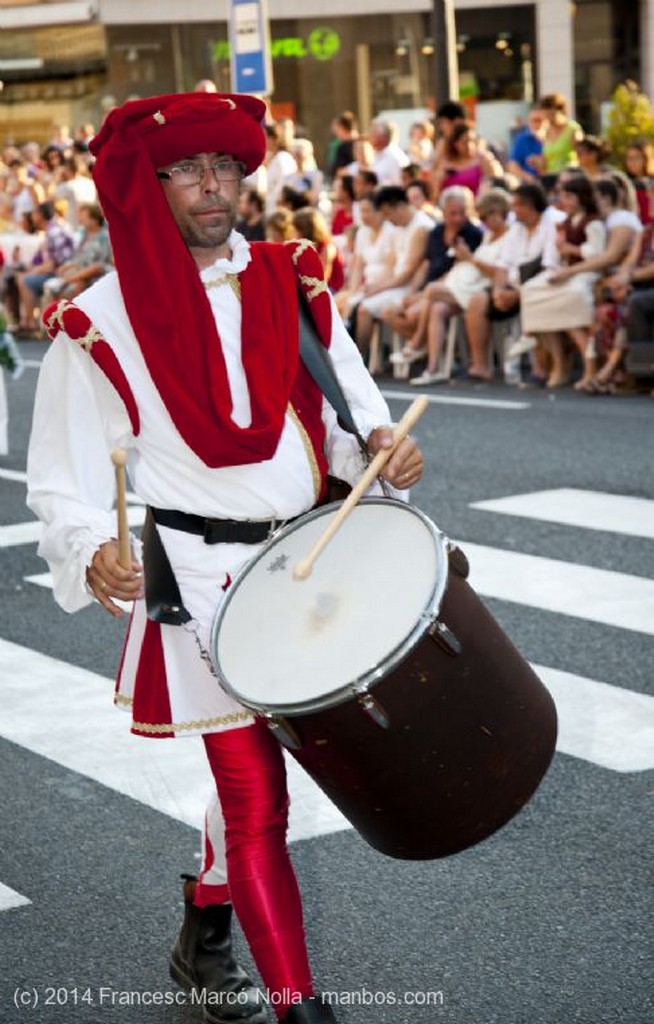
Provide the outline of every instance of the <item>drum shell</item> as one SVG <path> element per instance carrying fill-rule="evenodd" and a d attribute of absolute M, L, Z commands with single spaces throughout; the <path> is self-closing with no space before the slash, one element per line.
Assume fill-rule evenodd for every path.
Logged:
<path fill-rule="evenodd" d="M 460 653 L 450 653 L 427 630 L 409 655 L 368 691 L 389 721 L 385 728 L 364 711 L 357 697 L 327 709 L 294 715 L 285 719 L 302 746 L 289 751 L 359 832 L 376 850 L 399 859 L 433 859 L 453 854 L 485 839 L 510 820 L 531 797 L 545 774 L 554 752 L 557 729 L 556 712 L 552 697 L 465 580 L 450 568 L 445 595 L 438 616 L 460 643 Z"/>

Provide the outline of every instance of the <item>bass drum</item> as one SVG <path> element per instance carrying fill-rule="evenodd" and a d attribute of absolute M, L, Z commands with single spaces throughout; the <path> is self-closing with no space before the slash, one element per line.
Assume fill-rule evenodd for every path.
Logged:
<path fill-rule="evenodd" d="M 430 519 L 412 506 L 386 499 L 366 499 L 356 507 L 318 560 L 308 580 L 294 581 L 293 569 L 318 539 L 339 506 L 321 507 L 283 529 L 235 579 L 214 622 L 211 656 L 223 687 L 249 709 L 264 717 L 286 748 L 369 843 L 389 856 L 406 859 L 433 859 L 455 853 L 486 838 L 511 819 L 534 793 L 552 758 L 556 739 L 556 711 L 549 693 L 466 582 L 467 565 L 463 552 L 449 544 Z"/>

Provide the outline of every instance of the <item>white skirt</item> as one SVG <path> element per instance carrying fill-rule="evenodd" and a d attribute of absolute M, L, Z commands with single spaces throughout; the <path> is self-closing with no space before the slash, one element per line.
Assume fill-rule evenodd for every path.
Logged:
<path fill-rule="evenodd" d="M 545 271 L 527 282 L 520 289 L 520 311 L 522 331 L 526 334 L 570 330 L 591 326 L 594 315 L 593 284 L 596 278 L 596 274 L 586 273 L 577 275 L 560 284 L 549 284 L 549 271 Z"/>
<path fill-rule="evenodd" d="M 115 700 L 116 705 L 132 713 L 132 733 L 148 737 L 163 738 L 198 735 L 251 725 L 254 715 L 223 690 L 211 667 L 210 658 L 210 640 L 213 623 L 226 591 L 239 571 L 264 545 L 228 544 L 206 545 L 200 536 L 160 527 L 159 532 L 178 584 L 184 605 L 192 616 L 191 623 L 179 626 L 161 624 L 148 620 L 144 600 L 135 602 L 118 673 Z"/>

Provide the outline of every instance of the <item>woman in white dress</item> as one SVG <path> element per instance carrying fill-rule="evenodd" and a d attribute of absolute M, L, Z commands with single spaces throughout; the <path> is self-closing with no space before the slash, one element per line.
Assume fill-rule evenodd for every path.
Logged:
<path fill-rule="evenodd" d="M 579 276 L 590 274 L 596 278 L 619 266 L 639 245 L 643 226 L 636 214 L 631 210 L 620 208 L 620 189 L 611 176 L 594 183 L 594 189 L 600 214 L 603 218 L 606 231 L 606 243 L 600 252 L 581 259 L 557 270 L 549 275 L 549 284 L 558 286 L 567 285 Z M 568 331 L 582 353 L 584 364 L 584 373 L 575 386 L 576 390 L 584 391 L 592 388 L 596 370 L 596 352 L 591 328 L 592 318 L 589 324 Z M 583 296 L 583 288 L 573 294 Z M 524 320 L 524 308 L 523 304 L 523 329 L 527 330 Z"/>
<path fill-rule="evenodd" d="M 379 287 L 392 280 L 397 251 L 394 239 L 396 230 L 390 222 L 385 219 L 383 213 L 375 208 L 372 194 L 362 196 L 358 203 L 361 225 L 357 230 L 349 279 L 345 288 L 335 295 L 337 308 L 343 319 L 347 321 L 356 305 L 366 296 L 365 288 L 370 286 Z"/>
<path fill-rule="evenodd" d="M 536 337 L 550 355 L 551 365 L 547 384 L 549 388 L 564 386 L 568 378 L 563 336 L 569 335 L 577 346 L 584 362 L 584 381 L 594 373 L 593 355 L 589 349 L 590 329 L 594 315 L 594 287 L 600 272 L 588 269 L 587 263 L 603 255 L 606 249 L 606 228 L 601 217 L 592 183 L 585 175 L 575 175 L 561 184 L 559 192 L 559 205 L 567 217 L 557 228 L 557 245 L 563 269 L 567 272 L 573 267 L 586 267 L 567 277 L 563 272 L 546 270 L 526 282 L 520 289 L 522 330 L 525 335 Z"/>

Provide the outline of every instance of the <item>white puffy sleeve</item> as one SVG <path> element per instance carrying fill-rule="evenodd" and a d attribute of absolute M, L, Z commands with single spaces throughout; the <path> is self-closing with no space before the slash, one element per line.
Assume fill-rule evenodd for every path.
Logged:
<path fill-rule="evenodd" d="M 45 526 L 38 552 L 48 563 L 53 576 L 55 598 L 64 610 L 74 613 L 94 600 L 85 583 L 85 571 L 98 547 L 116 535 L 116 519 L 112 510 L 115 492 L 115 476 L 109 452 L 118 445 L 129 447 L 134 442 L 129 418 L 120 398 L 86 351 L 60 332 L 51 343 L 42 365 L 38 381 L 27 465 L 28 505 Z"/>
<path fill-rule="evenodd" d="M 604 250 L 606 246 L 606 229 L 604 223 L 598 219 L 593 219 L 586 226 L 586 240 L 580 247 L 581 256 L 585 260 L 589 260 L 601 254 Z"/>
<path fill-rule="evenodd" d="M 332 334 L 329 352 L 337 377 L 345 395 L 357 428 L 365 440 L 376 427 L 391 425 L 392 421 L 387 404 L 365 366 L 358 348 L 346 330 L 332 298 Z M 336 414 L 326 399 L 323 404 L 323 419 L 326 429 L 327 455 L 331 474 L 353 485 L 358 481 L 365 467 L 356 439 L 338 425 Z M 391 496 L 401 497 L 408 492 L 395 490 L 387 484 L 387 490 Z M 381 485 L 375 484 L 370 493 L 381 493 Z"/>

